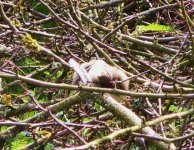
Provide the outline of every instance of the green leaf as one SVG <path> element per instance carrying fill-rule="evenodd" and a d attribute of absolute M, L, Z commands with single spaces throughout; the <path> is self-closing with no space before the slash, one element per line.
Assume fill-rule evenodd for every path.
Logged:
<path fill-rule="evenodd" d="M 49 10 L 44 6 L 38 2 L 34 1 L 33 0 L 32 7 L 34 10 L 44 14 L 47 15 L 49 14 Z"/>
<path fill-rule="evenodd" d="M 46 143 L 48 144 L 44 147 L 44 150 L 53 150 L 54 149 L 54 145 L 50 143 Z"/>
<path fill-rule="evenodd" d="M 159 32 L 163 32 L 167 31 L 168 32 L 172 32 L 173 30 L 171 26 L 156 24 L 157 23 L 153 23 L 146 26 L 147 25 L 141 25 L 137 26 L 135 30 L 132 34 L 132 35 L 137 36 L 145 32 L 152 31 Z"/>
<path fill-rule="evenodd" d="M 34 141 L 30 135 L 29 137 L 29 133 L 24 131 L 22 132 L 18 134 L 17 134 L 15 138 L 11 138 L 6 141 L 6 144 L 5 149 L 9 149 L 13 150 L 23 147 L 32 142 L 34 142 Z"/>
<path fill-rule="evenodd" d="M 22 119 L 24 120 L 37 114 L 37 111 L 33 111 L 25 113 L 24 112 Z"/>
<path fill-rule="evenodd" d="M 175 105 L 171 105 L 169 108 L 169 112 L 170 111 L 174 112 L 176 109 Z"/>

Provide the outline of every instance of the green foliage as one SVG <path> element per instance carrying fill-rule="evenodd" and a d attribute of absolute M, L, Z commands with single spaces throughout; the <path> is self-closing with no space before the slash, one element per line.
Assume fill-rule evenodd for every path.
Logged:
<path fill-rule="evenodd" d="M 50 143 L 47 143 L 45 147 L 44 146 L 44 150 L 53 150 L 54 149 L 54 145 Z"/>
<path fill-rule="evenodd" d="M 3 131 L 7 130 L 8 126 L 0 126 L 0 131 L 3 132 Z"/>
<path fill-rule="evenodd" d="M 35 70 L 37 68 L 35 67 L 33 66 L 38 66 L 36 67 L 43 65 L 43 63 L 42 63 L 38 60 L 33 58 L 32 56 L 32 58 L 28 57 L 27 57 L 23 59 L 20 59 L 22 60 L 16 62 L 16 65 L 22 70 L 21 74 L 28 74 Z M 8 86 L 6 89 L 6 92 L 16 97 L 21 94 L 25 91 L 23 88 L 21 88 L 19 84 L 13 84 L 12 86 Z M 14 80 L 10 79 L 3 79 L 3 86 L 7 84 L 6 83 L 12 82 Z M 20 70 L 17 71 L 20 72 Z"/>
<path fill-rule="evenodd" d="M 136 36 L 140 35 L 145 32 L 151 31 L 156 32 L 166 32 L 164 31 L 168 32 L 172 32 L 173 30 L 171 26 L 156 24 L 157 23 L 153 23 L 146 26 L 147 25 L 138 25 L 135 30 L 132 34 L 132 35 Z"/>
<path fill-rule="evenodd" d="M 88 137 L 89 136 L 91 132 L 90 129 L 87 128 L 83 130 L 82 135 L 84 137 Z"/>
<path fill-rule="evenodd" d="M 23 93 L 24 91 L 24 89 L 20 88 L 20 85 L 19 84 L 15 84 L 6 88 L 6 93 L 8 93 L 14 96 L 16 96 Z M 5 84 L 11 82 L 14 80 L 10 79 L 4 79 L 3 81 L 3 85 L 7 85 Z"/>
<path fill-rule="evenodd" d="M 8 149 L 15 150 L 22 147 L 27 145 L 28 144 L 32 142 L 34 142 L 34 141 L 31 136 L 27 135 L 30 133 L 26 132 L 19 132 L 21 133 L 17 134 L 15 138 L 8 139 L 6 142 L 5 150 L 6 149 Z"/>
<path fill-rule="evenodd" d="M 95 103 L 95 107 L 97 111 L 99 111 L 103 110 L 103 107 L 97 103 Z"/>
<path fill-rule="evenodd" d="M 36 69 L 34 66 L 35 66 L 39 67 L 38 66 L 43 64 L 38 60 L 33 58 L 34 57 L 30 58 L 29 57 L 22 59 L 22 60 L 17 62 L 16 64 L 23 69 L 21 70 L 25 72 L 24 73 L 28 74 L 32 72 L 32 71 Z"/>
<path fill-rule="evenodd" d="M 179 112 L 186 111 L 186 109 L 183 110 L 183 108 L 178 106 L 172 105 L 170 105 L 169 110 L 169 111 L 174 112 Z"/>
<path fill-rule="evenodd" d="M 45 15 L 48 15 L 49 14 L 49 10 L 38 2 L 34 0 L 32 3 L 32 6 L 35 11 L 42 13 Z M 48 28 L 55 27 L 58 25 L 56 23 L 52 21 L 51 23 L 51 21 L 47 22 L 49 21 L 46 22 L 40 25 L 44 28 Z"/>
<path fill-rule="evenodd" d="M 43 23 L 42 26 L 43 28 L 47 28 L 56 27 L 58 25 L 54 22 L 45 22 L 47 23 Z"/>
<path fill-rule="evenodd" d="M 50 14 L 49 13 L 49 10 L 41 4 L 35 0 L 33 0 L 32 5 L 33 9 L 37 11 L 46 15 Z"/>
<path fill-rule="evenodd" d="M 24 120 L 37 114 L 37 111 L 29 111 L 31 112 L 27 112 L 23 114 L 21 118 L 23 119 L 21 120 Z"/>

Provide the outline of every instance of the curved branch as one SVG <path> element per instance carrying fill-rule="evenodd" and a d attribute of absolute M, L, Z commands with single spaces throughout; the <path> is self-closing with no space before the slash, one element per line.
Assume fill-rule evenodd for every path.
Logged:
<path fill-rule="evenodd" d="M 194 93 L 186 94 L 176 94 L 164 93 L 160 94 L 156 93 L 140 93 L 127 91 L 123 90 L 106 88 L 93 87 L 83 86 L 79 86 L 71 85 L 63 83 L 59 84 L 60 83 L 55 83 L 42 81 L 35 79 L 19 75 L 13 75 L 5 73 L 0 73 L 0 77 L 2 78 L 17 79 L 30 83 L 34 85 L 43 86 L 41 87 L 57 88 L 75 90 L 92 92 L 107 93 L 116 94 L 125 95 L 133 97 L 146 97 L 153 98 L 178 99 L 183 99 L 181 98 L 189 99 L 194 98 Z"/>

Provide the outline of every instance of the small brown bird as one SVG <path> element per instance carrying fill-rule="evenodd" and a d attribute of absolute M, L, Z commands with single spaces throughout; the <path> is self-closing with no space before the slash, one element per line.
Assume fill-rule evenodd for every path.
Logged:
<path fill-rule="evenodd" d="M 86 71 L 91 80 L 95 87 L 96 86 L 108 88 L 115 88 L 123 90 L 128 90 L 129 81 L 127 75 L 121 70 L 115 67 L 112 67 L 102 60 L 92 60 L 92 61 L 85 63 L 81 64 L 80 67 L 84 68 Z M 79 84 L 80 80 L 81 80 L 77 73 L 75 72 L 73 76 L 73 84 Z M 122 82 L 123 81 L 125 82 Z"/>
<path fill-rule="evenodd" d="M 129 90 L 129 81 L 127 75 L 121 70 L 115 67 L 113 67 L 107 64 L 105 61 L 101 60 L 92 60 L 92 61 L 85 63 L 81 64 L 80 67 L 82 67 L 87 73 L 91 81 L 93 86 L 108 88 L 114 88 L 124 90 Z M 75 72 L 73 76 L 73 84 L 74 84 L 78 85 L 81 80 L 78 74 Z M 126 96 L 121 96 L 113 94 L 110 95 L 118 101 L 121 102 L 123 102 L 123 100 L 126 100 Z"/>

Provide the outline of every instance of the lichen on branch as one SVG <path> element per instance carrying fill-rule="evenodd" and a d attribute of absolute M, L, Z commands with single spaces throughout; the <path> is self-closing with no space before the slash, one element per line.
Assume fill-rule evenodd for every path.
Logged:
<path fill-rule="evenodd" d="M 32 52 L 36 53 L 40 51 L 41 50 L 40 46 L 37 41 L 37 40 L 32 38 L 32 36 L 28 33 L 26 33 L 24 37 L 22 38 L 22 42 L 24 43 L 22 43 L 25 48 L 27 48 Z"/>

